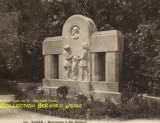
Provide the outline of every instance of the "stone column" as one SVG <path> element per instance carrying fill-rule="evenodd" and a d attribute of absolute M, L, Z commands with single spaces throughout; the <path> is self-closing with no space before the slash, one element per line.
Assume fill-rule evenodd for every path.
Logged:
<path fill-rule="evenodd" d="M 99 53 L 93 53 L 91 54 L 92 70 L 91 68 L 92 72 L 92 81 L 105 81 L 105 52 L 101 52 Z"/>
<path fill-rule="evenodd" d="M 52 54 L 54 55 L 45 55 L 45 78 L 50 79 L 59 79 L 59 55 Z"/>
<path fill-rule="evenodd" d="M 59 56 L 59 79 L 65 78 L 63 77 L 64 73 L 64 72 L 63 68 L 64 70 L 63 66 L 63 61 L 62 63 L 63 58 L 62 60 L 63 56 L 61 53 Z"/>
<path fill-rule="evenodd" d="M 54 67 L 53 62 L 53 55 L 46 55 L 44 56 L 45 64 L 45 79 L 50 79 L 54 77 L 54 74 L 53 65 Z"/>
<path fill-rule="evenodd" d="M 57 56 L 51 55 L 46 55 L 44 56 L 45 62 L 45 78 L 47 79 L 51 79 L 58 78 L 59 75 L 58 70 L 58 66 L 57 62 L 58 62 Z"/>
<path fill-rule="evenodd" d="M 105 57 L 106 63 L 105 67 L 106 65 L 106 70 L 105 68 L 106 72 L 106 77 L 105 75 L 106 79 L 106 82 L 111 83 L 119 82 L 119 61 L 120 61 L 119 57 L 119 53 L 117 52 L 106 52 Z"/>
<path fill-rule="evenodd" d="M 96 53 L 91 53 L 91 70 L 92 74 L 91 77 L 91 81 L 96 81 Z"/>

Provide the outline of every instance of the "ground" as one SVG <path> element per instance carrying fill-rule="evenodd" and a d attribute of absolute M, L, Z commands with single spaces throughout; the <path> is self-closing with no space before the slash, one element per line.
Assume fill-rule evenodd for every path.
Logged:
<path fill-rule="evenodd" d="M 106 123 L 135 123 L 139 122 L 141 123 L 143 122 L 148 123 L 152 122 L 153 123 L 159 123 L 160 121 L 160 120 L 153 119 L 147 120 L 142 119 L 136 120 L 130 120 L 120 121 L 116 119 L 107 118 L 102 120 L 91 120 L 83 121 L 85 120 L 80 120 L 82 122 L 77 122 L 78 120 L 73 119 L 63 118 L 52 116 L 45 114 L 35 112 L 27 111 L 19 109 L 0 109 L 0 123 L 5 121 L 5 123 L 93 123 L 97 122 L 102 123 L 108 122 Z M 0 100 L 9 100 L 14 99 L 14 95 L 0 95 Z"/>
<path fill-rule="evenodd" d="M 76 120 L 63 118 L 52 116 L 50 116 L 43 114 L 36 113 L 22 110 L 16 109 L 12 110 L 14 109 L 1 109 L 0 112 L 0 123 L 5 121 L 5 123 L 40 123 L 37 121 L 41 121 L 41 123 L 73 123 L 71 122 L 75 123 L 79 123 L 78 122 L 76 122 L 80 120 Z M 142 120 L 136 120 L 120 121 L 111 119 L 107 119 L 105 120 L 91 120 L 83 121 L 85 120 L 81 120 L 80 119 L 81 123 L 107 123 L 105 122 L 110 123 L 144 123 L 142 122 L 147 123 L 159 123 L 160 121 L 155 119 L 149 120 L 140 119 Z"/>

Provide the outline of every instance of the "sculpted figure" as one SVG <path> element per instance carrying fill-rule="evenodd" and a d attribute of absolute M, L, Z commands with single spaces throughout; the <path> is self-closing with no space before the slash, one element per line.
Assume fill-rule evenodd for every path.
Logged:
<path fill-rule="evenodd" d="M 72 60 L 73 56 L 72 55 L 72 51 L 70 45 L 66 45 L 65 47 L 64 45 L 64 68 L 66 71 L 66 77 L 69 79 L 71 79 L 72 65 Z"/>
<path fill-rule="evenodd" d="M 89 70 L 88 66 L 89 58 L 89 49 L 87 41 L 86 43 L 85 41 L 82 45 L 82 54 L 79 59 L 80 61 L 79 65 L 80 69 L 80 80 L 84 81 L 85 79 L 87 81 L 89 78 Z"/>
<path fill-rule="evenodd" d="M 79 57 L 75 56 L 73 58 L 72 68 L 73 76 L 74 81 L 75 80 L 77 80 L 79 75 L 79 59 L 78 61 Z"/>

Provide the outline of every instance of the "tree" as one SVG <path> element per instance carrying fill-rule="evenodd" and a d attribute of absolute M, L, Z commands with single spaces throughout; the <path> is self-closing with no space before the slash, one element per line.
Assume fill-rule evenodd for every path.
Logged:
<path fill-rule="evenodd" d="M 22 64 L 22 67 L 17 69 L 22 77 L 23 78 L 30 78 L 33 80 L 41 80 L 43 76 L 43 61 L 42 50 L 41 46 L 44 39 L 46 37 L 56 36 L 61 35 L 63 25 L 66 19 L 74 14 L 79 14 L 87 16 L 94 20 L 96 24 L 99 32 L 100 31 L 115 29 L 119 30 L 123 33 L 125 41 L 125 46 L 123 68 L 123 76 L 122 78 L 124 82 L 132 81 L 136 87 L 143 91 L 147 90 L 142 90 L 143 86 L 149 81 L 145 79 L 149 77 L 151 82 L 155 82 L 153 79 L 158 67 L 154 64 L 153 60 L 157 55 L 160 50 L 159 44 L 160 42 L 160 26 L 159 28 L 160 22 L 160 0 L 0 0 L 0 12 L 16 12 L 18 16 L 18 27 L 17 31 L 18 37 L 17 43 L 15 44 L 18 48 L 21 55 L 20 60 Z M 4 64 L 9 60 L 3 60 Z M 6 56 L 10 56 L 5 53 Z M 2 56 L 2 52 L 0 55 Z"/>

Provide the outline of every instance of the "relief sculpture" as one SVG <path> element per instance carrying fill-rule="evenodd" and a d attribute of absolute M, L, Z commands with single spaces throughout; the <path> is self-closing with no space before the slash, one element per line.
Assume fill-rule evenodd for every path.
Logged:
<path fill-rule="evenodd" d="M 89 70 L 88 66 L 89 60 L 89 49 L 87 41 L 86 43 L 85 41 L 82 45 L 82 52 L 81 56 L 74 56 L 72 55 L 72 51 L 70 45 L 68 45 L 64 46 L 64 68 L 66 72 L 66 78 L 69 79 L 77 80 L 80 79 L 80 81 L 88 81 L 89 79 Z"/>
<path fill-rule="evenodd" d="M 89 79 L 89 70 L 88 66 L 89 60 L 89 49 L 87 41 L 86 43 L 85 41 L 82 45 L 82 54 L 79 59 L 80 61 L 79 66 L 80 70 L 79 68 L 80 72 L 80 80 L 82 81 L 86 80 L 87 82 Z"/>
<path fill-rule="evenodd" d="M 73 59 L 72 68 L 73 78 L 74 80 L 78 80 L 79 74 L 79 59 L 78 61 L 79 57 L 78 56 L 74 56 Z"/>
<path fill-rule="evenodd" d="M 74 26 L 71 31 L 71 35 L 72 39 L 76 39 L 75 40 L 79 39 L 80 34 L 79 30 L 80 32 L 80 28 L 78 26 Z"/>
<path fill-rule="evenodd" d="M 73 56 L 72 55 L 72 51 L 70 45 L 66 45 L 65 47 L 64 45 L 64 68 L 66 72 L 66 77 L 67 79 L 71 79 L 72 67 L 72 60 Z"/>

